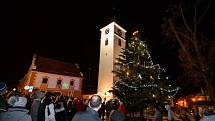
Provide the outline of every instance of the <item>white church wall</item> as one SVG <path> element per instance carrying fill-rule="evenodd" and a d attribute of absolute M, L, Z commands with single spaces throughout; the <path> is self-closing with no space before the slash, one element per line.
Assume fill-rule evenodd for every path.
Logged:
<path fill-rule="evenodd" d="M 36 77 L 34 82 L 34 86 L 38 88 L 41 86 L 43 79 L 44 78 L 48 78 L 47 85 L 49 86 L 46 88 L 56 88 L 57 82 L 58 79 L 62 80 L 61 85 L 62 83 L 62 89 L 69 89 L 70 85 L 70 82 L 73 81 L 73 87 L 75 91 L 81 90 L 79 89 L 80 85 L 80 81 L 81 79 L 76 77 L 61 75 L 48 73 L 42 72 L 37 72 Z"/>

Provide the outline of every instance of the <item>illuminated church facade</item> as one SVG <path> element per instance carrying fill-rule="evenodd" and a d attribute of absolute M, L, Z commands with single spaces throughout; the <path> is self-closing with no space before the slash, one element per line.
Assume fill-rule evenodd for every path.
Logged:
<path fill-rule="evenodd" d="M 106 26 L 100 29 L 101 33 L 100 44 L 100 51 L 99 66 L 98 83 L 97 94 L 101 95 L 101 96 L 106 98 L 109 99 L 113 98 L 113 94 L 110 93 L 107 91 L 112 90 L 114 80 L 116 80 L 112 71 L 115 69 L 114 63 L 116 62 L 116 58 L 118 58 L 122 48 L 125 48 L 126 42 L 126 30 L 120 26 L 120 25 L 113 21 L 114 22 L 112 22 Z"/>
<path fill-rule="evenodd" d="M 54 92 L 58 92 L 64 95 L 77 97 L 81 97 L 82 95 L 82 84 L 83 76 L 82 71 L 81 73 L 77 64 L 74 64 L 68 63 L 53 59 L 40 56 L 38 56 L 35 54 L 32 59 L 32 63 L 28 71 L 24 77 L 20 82 L 18 88 L 20 90 L 23 92 L 31 92 L 35 90 L 40 90 L 45 92 L 49 91 Z"/>

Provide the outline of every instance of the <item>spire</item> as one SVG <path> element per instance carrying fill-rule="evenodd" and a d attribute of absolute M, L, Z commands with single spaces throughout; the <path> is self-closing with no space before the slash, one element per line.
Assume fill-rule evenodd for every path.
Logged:
<path fill-rule="evenodd" d="M 113 0 L 112 12 L 111 15 L 110 22 L 116 22 L 116 14 L 117 16 L 116 7 L 116 0 Z"/>

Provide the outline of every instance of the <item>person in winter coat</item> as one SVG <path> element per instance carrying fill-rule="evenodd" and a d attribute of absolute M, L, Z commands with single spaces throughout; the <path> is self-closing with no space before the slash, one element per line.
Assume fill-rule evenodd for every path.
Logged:
<path fill-rule="evenodd" d="M 0 112 L 5 111 L 7 111 L 7 105 L 8 107 L 7 102 L 5 99 L 3 95 L 4 95 L 7 89 L 7 87 L 5 83 L 1 82 L 0 83 Z"/>
<path fill-rule="evenodd" d="M 124 113 L 125 117 L 127 115 L 127 111 L 125 106 L 121 100 L 119 106 L 118 110 Z"/>
<path fill-rule="evenodd" d="M 170 105 L 166 105 L 165 107 L 168 112 L 168 121 L 174 121 L 174 113 L 171 109 Z"/>
<path fill-rule="evenodd" d="M 119 106 L 120 105 L 118 100 L 116 99 L 112 99 L 110 103 L 110 107 L 111 109 L 109 121 L 125 121 L 125 117 L 124 113 L 118 110 Z"/>
<path fill-rule="evenodd" d="M 30 112 L 26 109 L 27 99 L 25 97 L 17 96 L 11 96 L 8 100 L 9 107 L 7 111 L 8 112 L 1 112 L 0 115 L 0 121 L 32 121 L 31 116 L 27 113 Z"/>
<path fill-rule="evenodd" d="M 68 121 L 67 114 L 63 101 L 64 101 L 63 97 L 60 96 L 57 100 L 55 106 L 55 117 L 56 121 Z"/>
<path fill-rule="evenodd" d="M 41 99 L 45 96 L 45 93 L 44 93 L 40 91 L 36 91 L 32 98 L 33 98 L 33 102 L 31 106 L 31 110 L 30 114 L 31 114 L 32 121 L 37 121 L 38 112 L 40 104 Z"/>
<path fill-rule="evenodd" d="M 69 99 L 67 105 L 67 116 L 68 114 L 67 118 L 68 116 L 68 121 L 71 121 L 73 117 L 76 113 L 76 104 L 72 101 L 74 100 Z"/>
<path fill-rule="evenodd" d="M 99 117 L 103 120 L 104 120 L 106 107 L 105 102 L 106 99 L 104 97 L 104 100 L 101 106 L 101 107 L 98 112 L 99 112 Z"/>
<path fill-rule="evenodd" d="M 212 110 L 206 110 L 204 113 L 203 117 L 198 121 L 215 121 L 215 112 Z"/>
<path fill-rule="evenodd" d="M 163 121 L 161 112 L 159 107 L 157 105 L 155 108 L 154 121 Z"/>
<path fill-rule="evenodd" d="M 89 105 L 86 110 L 87 111 L 81 112 L 77 112 L 74 116 L 72 120 L 73 121 L 101 121 L 101 119 L 99 117 L 98 111 L 101 107 L 102 99 L 99 95 L 94 95 L 90 98 L 89 102 L 88 106 Z"/>
<path fill-rule="evenodd" d="M 51 92 L 47 92 L 45 96 L 41 101 L 38 113 L 38 121 L 56 121 L 55 118 L 55 113 L 54 106 L 53 101 L 54 103 L 53 94 Z"/>

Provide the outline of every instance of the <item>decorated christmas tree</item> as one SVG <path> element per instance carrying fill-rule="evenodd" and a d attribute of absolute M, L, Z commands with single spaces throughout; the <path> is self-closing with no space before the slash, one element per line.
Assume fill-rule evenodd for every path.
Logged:
<path fill-rule="evenodd" d="M 137 108 L 141 107 L 143 108 L 152 105 L 162 104 L 165 100 L 172 98 L 177 92 L 179 88 L 176 88 L 173 83 L 169 80 L 167 75 L 165 69 L 161 68 L 159 64 L 153 64 L 152 58 L 148 49 L 148 47 L 145 41 L 140 40 L 140 35 L 138 31 L 135 31 L 132 35 L 132 36 L 128 41 L 127 39 L 127 44 L 125 48 L 121 51 L 121 53 L 117 59 L 116 58 L 115 68 L 113 72 L 115 76 L 115 80 L 113 86 L 113 90 L 111 90 L 116 97 L 123 101 L 127 108 Z"/>

